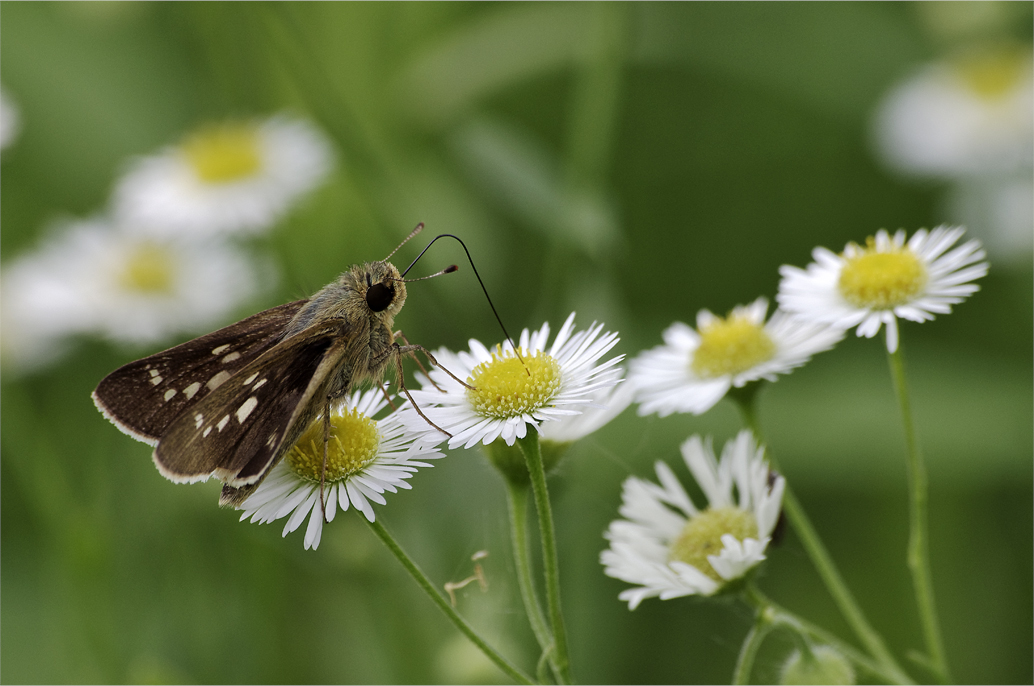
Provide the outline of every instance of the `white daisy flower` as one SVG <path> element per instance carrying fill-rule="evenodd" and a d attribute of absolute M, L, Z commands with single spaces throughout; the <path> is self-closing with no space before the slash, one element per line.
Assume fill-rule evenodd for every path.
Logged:
<path fill-rule="evenodd" d="M 73 221 L 57 230 L 39 251 L 24 256 L 4 267 L 2 283 L 4 352 L 16 366 L 31 367 L 50 360 L 60 349 L 63 339 L 77 334 L 100 335 L 121 344 L 145 345 L 160 342 L 175 334 L 207 330 L 221 323 L 260 288 L 257 269 L 247 255 L 231 245 L 211 240 L 202 244 L 153 240 L 122 231 L 102 218 Z M 263 269 L 267 283 L 271 276 Z"/>
<path fill-rule="evenodd" d="M 594 394 L 600 389 L 612 386 L 620 380 L 620 355 L 597 365 L 597 361 L 619 341 L 616 333 L 601 334 L 603 326 L 595 323 L 587 330 L 575 332 L 573 312 L 565 322 L 552 344 L 546 349 L 550 331 L 548 323 L 536 332 L 522 331 L 518 344 L 522 363 L 508 342 L 490 350 L 477 340 L 469 340 L 470 351 L 456 354 L 444 349 L 434 352 L 439 363 L 476 390 L 467 389 L 439 368 L 431 369 L 430 376 L 441 392 L 428 383 L 422 391 L 412 391 L 413 399 L 430 420 L 453 436 L 447 441 L 450 449 L 461 445 L 468 449 L 479 442 L 487 445 L 500 438 L 509 446 L 527 435 L 528 426 L 537 427 L 542 423 L 576 415 L 594 403 Z M 415 427 L 426 422 L 411 409 L 406 414 L 406 420 Z"/>
<path fill-rule="evenodd" d="M 807 321 L 825 323 L 844 330 L 857 327 L 857 336 L 873 337 L 886 324 L 888 352 L 896 351 L 898 344 L 897 317 L 919 322 L 932 320 L 936 314 L 950 314 L 952 304 L 957 304 L 980 288 L 970 281 L 985 276 L 989 268 L 979 241 L 972 240 L 949 251 L 965 232 L 963 228 L 940 227 L 929 232 L 924 229 L 915 232 L 906 244 L 904 230 L 899 230 L 892 237 L 884 230 L 869 238 L 865 247 L 850 242 L 840 256 L 820 246 L 811 253 L 815 261 L 804 270 L 786 265 L 779 268 L 782 277 L 777 298 L 781 307 L 793 315 Z"/>
<path fill-rule="evenodd" d="M 707 509 L 698 510 L 671 469 L 661 461 L 655 467 L 660 485 L 634 477 L 625 480 L 619 513 L 626 519 L 613 520 L 605 535 L 611 544 L 599 557 L 607 575 L 637 585 L 618 594 L 620 600 L 627 601 L 633 610 L 646 598 L 657 597 L 663 600 L 690 595 L 711 596 L 722 590 L 729 582 L 741 578 L 765 558 L 765 551 L 778 519 L 785 482 L 782 476 L 772 476 L 762 446 L 757 446 L 751 432 L 744 430 L 724 446 L 720 462 L 716 460 L 711 443 L 695 435 L 681 445 L 682 457 L 708 500 Z"/>
<path fill-rule="evenodd" d="M 320 543 L 324 520 L 323 507 L 327 523 L 333 520 L 339 506 L 343 512 L 354 506 L 370 521 L 376 521 L 371 502 L 385 505 L 383 493 L 412 488 L 407 481 L 420 467 L 432 467 L 426 460 L 444 457 L 439 451 L 425 442 L 426 431 L 407 431 L 396 411 L 380 421 L 372 418 L 388 404 L 380 387 L 366 392 L 353 394 L 341 409 L 332 415 L 326 470 L 323 470 L 323 420 L 315 421 L 242 506 L 241 522 L 249 518 L 252 522 L 267 523 L 289 516 L 283 531 L 283 537 L 295 530 L 309 517 L 304 538 L 304 549 L 316 549 Z M 320 499 L 322 474 L 324 485 L 322 506 Z"/>
<path fill-rule="evenodd" d="M 580 414 L 566 416 L 554 421 L 543 422 L 538 429 L 542 441 L 558 444 L 569 444 L 578 441 L 601 428 L 624 411 L 632 402 L 634 389 L 628 382 L 622 382 L 612 386 L 598 388 L 592 395 L 592 404 L 585 407 Z M 618 367 L 618 376 L 623 375 L 623 369 Z"/>
<path fill-rule="evenodd" d="M 710 409 L 734 387 L 739 388 L 761 379 L 775 382 L 776 374 L 784 374 L 806 363 L 814 354 L 831 348 L 843 338 L 844 332 L 825 325 L 800 322 L 777 310 L 766 324 L 767 300 L 763 297 L 746 306 L 738 306 L 724 319 L 705 309 L 698 313 L 696 330 L 681 322 L 673 323 L 663 334 L 665 344 L 644 352 L 632 361 L 629 382 L 635 387 L 640 416 L 657 412 L 662 417 L 677 412 L 701 414 Z"/>
<path fill-rule="evenodd" d="M 956 178 L 978 174 L 998 173 L 1031 168 L 1034 145 L 1034 83 L 1030 50 L 973 53 L 951 60 L 928 65 L 893 89 L 880 105 L 874 121 L 874 136 L 879 153 L 893 167 L 904 173 L 924 177 Z"/>
<path fill-rule="evenodd" d="M 139 159 L 117 184 L 114 193 L 115 214 L 125 223 L 161 237 L 202 236 L 237 233 L 255 233 L 271 227 L 297 198 L 317 186 L 333 167 L 333 152 L 324 135 L 307 122 L 275 116 L 264 121 L 227 123 L 202 129 L 188 136 L 177 146 L 156 155 Z"/>

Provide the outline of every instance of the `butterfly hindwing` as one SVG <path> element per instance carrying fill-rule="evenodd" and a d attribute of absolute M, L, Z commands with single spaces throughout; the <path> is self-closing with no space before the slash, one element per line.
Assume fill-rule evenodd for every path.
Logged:
<path fill-rule="evenodd" d="M 343 319 L 333 323 L 315 326 L 281 342 L 227 380 L 174 421 L 161 438 L 154 453 L 154 461 L 162 474 L 173 481 L 192 482 L 215 476 L 235 488 L 258 483 L 280 457 L 284 448 L 292 444 L 322 409 L 331 387 L 344 371 L 346 338 Z"/>
<path fill-rule="evenodd" d="M 121 367 L 104 378 L 93 393 L 94 404 L 121 430 L 139 440 L 155 445 L 175 419 L 201 401 L 217 387 L 276 344 L 286 326 L 307 301 L 300 300 L 263 311 L 229 326 Z"/>

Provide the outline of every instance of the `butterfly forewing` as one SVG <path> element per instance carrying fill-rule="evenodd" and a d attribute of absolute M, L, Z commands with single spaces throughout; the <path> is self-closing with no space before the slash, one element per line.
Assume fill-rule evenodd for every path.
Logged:
<path fill-rule="evenodd" d="M 235 488 L 259 482 L 281 455 L 282 450 L 292 444 L 323 407 L 334 383 L 347 385 L 341 378 L 345 347 L 341 321 L 332 326 L 320 325 L 283 341 L 249 364 L 172 422 L 164 433 L 154 453 L 154 460 L 162 474 L 173 481 L 192 482 L 215 476 Z"/>
<path fill-rule="evenodd" d="M 92 394 L 98 408 L 123 431 L 140 440 L 155 445 L 176 418 L 204 399 L 215 389 L 276 344 L 287 324 L 307 301 L 301 300 L 266 310 L 217 331 L 124 366 L 105 377 Z"/>

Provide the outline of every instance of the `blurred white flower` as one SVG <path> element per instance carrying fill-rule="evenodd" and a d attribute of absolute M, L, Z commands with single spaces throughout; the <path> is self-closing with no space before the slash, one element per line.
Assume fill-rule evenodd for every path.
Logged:
<path fill-rule="evenodd" d="M 153 344 L 179 333 L 202 331 L 223 323 L 235 308 L 258 291 L 259 283 L 256 265 L 240 250 L 217 240 L 197 243 L 161 241 L 120 230 L 104 218 L 73 221 L 55 230 L 39 250 L 20 257 L 4 267 L 2 278 L 4 363 L 28 369 L 51 360 L 67 342 L 69 336 L 94 333 L 123 344 Z"/>
<path fill-rule="evenodd" d="M 0 88 L 0 149 L 8 147 L 19 132 L 20 125 L 18 108 L 4 88 Z"/>
<path fill-rule="evenodd" d="M 897 172 L 911 177 L 940 179 L 950 181 L 945 208 L 952 222 L 968 226 L 972 235 L 979 237 L 997 263 L 1028 263 L 1034 248 L 1034 61 L 1028 48 L 975 52 L 928 65 L 898 85 L 885 97 L 874 118 L 874 141 L 881 158 Z M 946 3 L 942 9 L 946 15 L 956 15 L 965 3 Z M 968 3 L 991 7 L 996 3 Z M 968 14 L 962 11 L 959 19 L 966 20 Z"/>
<path fill-rule="evenodd" d="M 916 176 L 954 179 L 967 176 L 1031 169 L 1034 143 L 1034 86 L 1032 82 L 1032 59 L 1029 50 L 974 54 L 928 65 L 891 90 L 878 108 L 874 123 L 875 142 L 882 158 L 892 167 L 903 173 Z"/>
<path fill-rule="evenodd" d="M 821 324 L 798 321 L 778 309 L 766 323 L 767 300 L 763 297 L 746 306 L 737 306 L 723 319 L 704 309 L 697 314 L 697 329 L 676 321 L 663 334 L 664 344 L 642 353 L 632 360 L 629 382 L 635 389 L 640 415 L 656 413 L 663 417 L 678 412 L 701 414 L 710 409 L 734 387 L 739 388 L 759 379 L 775 381 L 777 374 L 785 374 L 806 363 L 814 354 L 831 348 L 843 338 L 843 331 Z"/>
<path fill-rule="evenodd" d="M 936 314 L 950 314 L 952 305 L 960 303 L 980 288 L 971 281 L 985 276 L 989 268 L 979 241 L 972 240 L 950 250 L 966 231 L 960 227 L 939 227 L 933 231 L 917 230 L 906 244 L 904 230 L 899 230 L 892 236 L 882 229 L 863 246 L 850 242 L 839 256 L 821 246 L 813 250 L 814 261 L 805 270 L 785 264 L 779 269 L 782 277 L 777 298 L 782 309 L 803 321 L 826 324 L 842 330 L 855 329 L 858 336 L 873 337 L 886 324 L 886 344 L 889 352 L 895 352 L 898 345 L 898 317 L 917 322 L 933 320 Z"/>
<path fill-rule="evenodd" d="M 681 445 L 682 457 L 709 502 L 706 509 L 698 510 L 672 470 L 660 460 L 654 465 L 660 485 L 630 476 L 624 483 L 620 513 L 624 519 L 613 520 L 605 535 L 611 544 L 599 557 L 607 575 L 638 586 L 621 592 L 618 597 L 634 609 L 646 598 L 657 597 L 663 600 L 690 595 L 714 595 L 729 582 L 742 577 L 765 558 L 765 552 L 779 516 L 785 483 L 783 477 L 771 475 L 762 447 L 757 445 L 751 432 L 745 430 L 724 445 L 720 461 L 715 458 L 710 439 L 705 442 L 695 435 Z"/>
<path fill-rule="evenodd" d="M 325 470 L 323 463 L 323 423 L 319 419 L 312 424 L 254 492 L 241 506 L 241 521 L 248 519 L 257 523 L 268 523 L 290 515 L 283 531 L 283 536 L 297 529 L 308 516 L 309 521 L 303 541 L 305 549 L 316 549 L 320 543 L 324 521 L 332 522 L 339 506 L 343 512 L 354 506 L 370 521 L 376 521 L 371 501 L 381 505 L 387 504 L 382 494 L 412 487 L 407 480 L 421 467 L 432 467 L 424 460 L 444 457 L 437 449 L 425 444 L 426 427 L 416 432 L 407 431 L 395 412 L 380 420 L 372 419 L 387 403 L 381 387 L 363 393 L 357 392 L 346 400 L 345 406 L 332 414 Z"/>
<path fill-rule="evenodd" d="M 200 129 L 187 137 L 178 145 L 156 155 L 138 159 L 117 183 L 114 193 L 114 212 L 123 223 L 158 237 L 203 236 L 237 233 L 257 233 L 270 228 L 299 196 L 315 188 L 334 166 L 331 145 L 323 134 L 306 121 L 275 117 L 266 120 L 225 123 Z"/>

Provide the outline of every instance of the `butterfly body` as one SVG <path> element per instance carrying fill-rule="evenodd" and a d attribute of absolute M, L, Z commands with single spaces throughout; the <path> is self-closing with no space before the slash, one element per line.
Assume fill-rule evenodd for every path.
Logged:
<path fill-rule="evenodd" d="M 385 260 L 356 265 L 310 298 L 271 308 L 217 331 L 124 366 L 105 377 L 92 394 L 98 409 L 124 432 L 155 447 L 153 459 L 159 471 L 171 481 L 189 483 L 215 477 L 224 482 L 220 504 L 239 507 L 311 423 L 363 382 L 380 380 L 389 362 L 420 346 L 397 346 L 392 326 L 406 299 L 406 288 L 397 269 Z"/>

